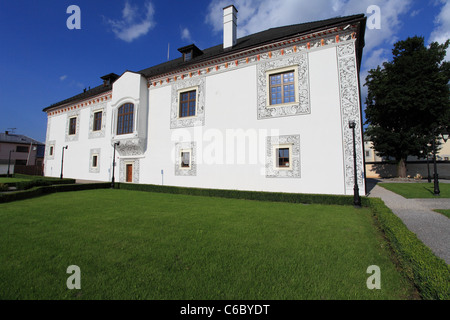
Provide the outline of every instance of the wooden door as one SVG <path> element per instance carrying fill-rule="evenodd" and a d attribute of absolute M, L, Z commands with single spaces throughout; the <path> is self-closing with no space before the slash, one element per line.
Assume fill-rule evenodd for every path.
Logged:
<path fill-rule="evenodd" d="M 132 182 L 133 180 L 133 165 L 131 164 L 127 164 L 126 167 L 126 182 Z"/>

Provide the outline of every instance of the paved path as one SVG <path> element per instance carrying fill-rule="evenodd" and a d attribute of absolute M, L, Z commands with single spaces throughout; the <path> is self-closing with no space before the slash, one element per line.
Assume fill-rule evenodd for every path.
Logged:
<path fill-rule="evenodd" d="M 368 181 L 368 185 L 372 183 L 369 189 L 368 196 L 381 198 L 384 202 L 404 223 L 425 245 L 429 246 L 434 253 L 448 264 L 450 264 L 450 219 L 443 215 L 435 212 L 431 209 L 450 209 L 450 198 L 428 199 L 407 199 L 395 193 L 388 190 Z"/>

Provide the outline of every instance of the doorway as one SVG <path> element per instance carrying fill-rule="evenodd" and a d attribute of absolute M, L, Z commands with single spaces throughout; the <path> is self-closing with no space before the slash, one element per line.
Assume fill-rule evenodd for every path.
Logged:
<path fill-rule="evenodd" d="M 133 164 L 126 164 L 126 182 L 133 182 Z"/>

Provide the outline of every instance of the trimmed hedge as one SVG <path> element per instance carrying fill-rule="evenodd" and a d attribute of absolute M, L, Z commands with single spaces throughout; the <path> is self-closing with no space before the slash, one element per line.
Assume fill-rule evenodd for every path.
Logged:
<path fill-rule="evenodd" d="M 353 196 L 332 195 L 320 194 L 305 194 L 291 193 L 273 192 L 251 191 L 232 190 L 222 189 L 210 189 L 183 187 L 168 186 L 144 184 L 116 183 L 116 188 L 128 190 L 142 191 L 164 193 L 178 194 L 200 196 L 205 196 L 227 198 L 251 200 L 263 201 L 282 202 L 294 203 L 315 204 L 344 205 L 353 205 Z M 361 201 L 365 202 L 364 197 Z"/>
<path fill-rule="evenodd" d="M 381 199 L 377 198 L 368 198 L 369 202 L 369 206 L 379 223 L 389 242 L 395 254 L 404 273 L 417 287 L 423 299 L 432 300 L 450 300 L 450 266 L 443 260 L 434 255 L 430 248 L 424 245 L 422 241 L 418 239 L 416 235 L 408 229 L 404 223 L 387 207 Z"/>
<path fill-rule="evenodd" d="M 57 185 L 41 186 L 33 187 L 27 190 L 4 193 L 0 194 L 0 203 L 2 203 L 20 200 L 36 197 L 47 194 L 58 192 L 63 192 L 84 190 L 99 189 L 111 188 L 111 183 L 107 182 L 105 183 L 100 183 L 78 184 L 63 184 Z"/>
<path fill-rule="evenodd" d="M 20 174 L 14 174 L 13 177 L 16 178 L 22 178 L 27 180 L 16 182 L 6 182 L 5 184 L 11 187 L 15 187 L 19 190 L 26 190 L 38 186 L 46 186 L 60 184 L 75 184 L 77 180 L 70 178 L 65 178 L 63 179 L 52 177 L 35 176 Z"/>

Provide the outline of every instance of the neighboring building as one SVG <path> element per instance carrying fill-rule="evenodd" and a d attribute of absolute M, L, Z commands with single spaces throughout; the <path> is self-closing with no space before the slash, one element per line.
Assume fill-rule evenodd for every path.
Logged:
<path fill-rule="evenodd" d="M 180 48 L 179 58 L 137 72 L 127 71 L 120 76 L 112 73 L 102 77 L 104 84 L 45 108 L 48 116 L 45 161 L 45 176 L 60 176 L 62 155 L 64 149 L 64 177 L 92 180 L 110 181 L 114 171 L 115 181 L 192 187 L 306 193 L 353 194 L 354 178 L 352 132 L 348 125 L 350 120 L 356 121 L 356 146 L 359 189 L 365 191 L 359 74 L 364 38 L 366 17 L 362 14 L 275 28 L 236 39 L 237 11 L 234 6 L 224 8 L 224 44 L 202 50 L 193 44 Z M 118 165 L 112 170 L 114 151 Z"/>
<path fill-rule="evenodd" d="M 7 174 L 8 170 L 8 162 L 9 164 L 11 174 L 15 172 L 14 170 L 15 166 L 38 166 L 42 168 L 44 157 L 45 146 L 43 143 L 23 135 L 10 133 L 11 132 L 7 131 L 0 133 L 0 174 Z"/>
<path fill-rule="evenodd" d="M 365 137 L 364 141 L 366 176 L 368 178 L 389 178 L 397 176 L 397 172 L 396 163 L 394 158 L 386 158 L 378 156 L 369 137 Z M 417 177 L 419 175 L 423 178 L 427 178 L 429 172 L 432 177 L 434 173 L 432 152 L 430 153 L 428 159 L 424 158 L 420 158 L 413 156 L 408 156 L 406 161 L 407 167 L 407 175 L 411 178 Z M 449 179 L 450 177 L 450 139 L 445 142 L 442 138 L 440 141 L 441 145 L 436 154 L 437 166 L 437 170 L 439 177 Z"/>

